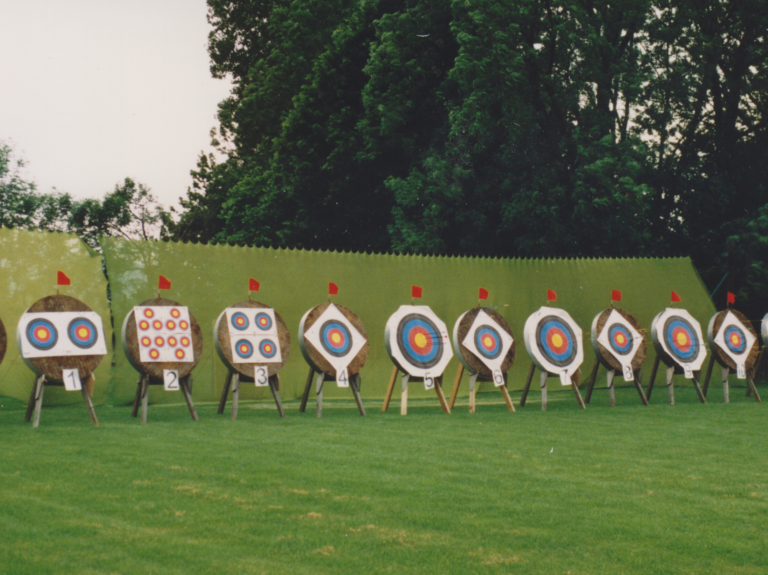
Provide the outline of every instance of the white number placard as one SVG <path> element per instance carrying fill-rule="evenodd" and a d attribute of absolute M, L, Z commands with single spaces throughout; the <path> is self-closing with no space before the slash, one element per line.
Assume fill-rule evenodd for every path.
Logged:
<path fill-rule="evenodd" d="M 180 389 L 178 371 L 165 369 L 163 372 L 164 389 L 167 391 L 175 391 Z"/>
<path fill-rule="evenodd" d="M 78 369 L 63 369 L 62 371 L 64 386 L 67 391 L 78 391 L 82 390 L 82 385 Z"/>
<path fill-rule="evenodd" d="M 260 366 L 256 365 L 254 369 L 254 382 L 256 387 L 264 387 L 269 385 L 269 381 L 268 368 L 264 366 Z"/>
<path fill-rule="evenodd" d="M 107 351 L 101 317 L 95 312 L 41 312 L 25 313 L 21 316 L 17 328 L 17 334 L 20 344 L 22 357 L 29 358 L 93 355 L 105 355 Z"/>

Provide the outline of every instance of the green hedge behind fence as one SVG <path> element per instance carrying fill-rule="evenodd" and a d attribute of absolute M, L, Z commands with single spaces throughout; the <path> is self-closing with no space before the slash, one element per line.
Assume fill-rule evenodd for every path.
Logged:
<path fill-rule="evenodd" d="M 585 360 L 582 369 L 585 378 L 595 359 L 588 336 L 593 316 L 609 306 L 611 289 L 623 291 L 622 307 L 634 315 L 647 330 L 654 316 L 668 305 L 671 289 L 681 294 L 684 306 L 705 328 L 715 309 L 689 258 L 647 259 L 502 259 L 349 253 L 102 239 L 102 243 L 111 292 L 116 346 L 97 371 L 96 402 L 124 405 L 132 402 L 138 377 L 121 350 L 120 326 L 134 305 L 157 295 L 157 278 L 161 274 L 172 280 L 172 289 L 162 295 L 189 307 L 204 331 L 204 355 L 193 373 L 195 401 L 216 401 L 221 393 L 226 372 L 214 349 L 213 329 L 217 316 L 228 306 L 248 297 L 248 277 L 257 278 L 262 288 L 253 298 L 275 308 L 289 326 L 293 349 L 281 376 L 281 396 L 285 399 L 299 398 L 309 370 L 298 348 L 297 333 L 300 319 L 308 309 L 327 300 L 327 284 L 333 280 L 341 290 L 332 300 L 351 308 L 365 324 L 370 344 L 369 360 L 362 373 L 364 399 L 382 399 L 392 367 L 384 346 L 384 327 L 390 314 L 409 301 L 411 284 L 424 287 L 423 305 L 429 305 L 450 329 L 461 314 L 476 305 L 480 285 L 491 292 L 487 305 L 495 307 L 507 319 L 518 341 L 516 362 L 510 373 L 510 388 L 520 389 L 530 364 L 521 335 L 526 318 L 546 302 L 546 289 L 554 289 L 559 296 L 556 305 L 568 311 L 584 331 Z M 0 264 L 3 300 L 0 315 L 9 333 L 9 350 L 0 369 L 0 395 L 27 401 L 33 375 L 20 359 L 15 343 L 15 327 L 22 312 L 38 299 L 55 292 L 56 270 L 65 271 L 72 279 L 72 286 L 61 291 L 82 300 L 101 315 L 109 338 L 111 334 L 105 281 L 100 258 L 74 236 L 2 229 L 0 233 Z M 154 387 L 149 391 L 151 402 L 180 402 L 182 396 Z M 82 401 L 78 394 L 46 393 L 46 404 Z M 244 385 L 240 395 L 245 399 L 267 399 L 270 392 Z M 445 386 L 450 388 L 459 363 L 454 357 L 445 373 Z M 329 385 L 326 396 L 351 398 L 349 391 Z M 415 384 L 412 395 L 434 397 Z M 655 358 L 648 332 L 649 362 Z M 551 379 L 552 389 L 560 389 L 559 380 Z"/>

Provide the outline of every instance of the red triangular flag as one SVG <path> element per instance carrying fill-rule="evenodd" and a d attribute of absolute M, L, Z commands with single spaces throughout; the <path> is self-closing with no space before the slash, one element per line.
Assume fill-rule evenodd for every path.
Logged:
<path fill-rule="evenodd" d="M 674 291 L 672 291 L 671 294 L 671 302 L 681 302 L 681 299 L 679 295 Z"/>
<path fill-rule="evenodd" d="M 412 286 L 412 298 L 422 298 L 422 287 L 417 286 L 413 285 L 415 286 Z"/>
<path fill-rule="evenodd" d="M 489 293 L 486 289 L 481 287 L 480 289 L 479 287 L 479 299 L 482 300 L 487 300 L 489 295 Z"/>
<path fill-rule="evenodd" d="M 158 289 L 161 290 L 170 290 L 171 288 L 171 283 L 168 279 L 161 275 L 159 276 L 158 285 Z"/>
<path fill-rule="evenodd" d="M 728 304 L 735 304 L 735 294 L 731 292 L 728 292 L 727 295 L 727 300 Z"/>
<path fill-rule="evenodd" d="M 328 294 L 331 295 L 338 295 L 339 288 L 338 287 L 335 283 L 331 282 L 329 282 L 328 287 Z"/>
<path fill-rule="evenodd" d="M 57 275 L 57 285 L 62 286 L 67 286 L 71 284 L 70 278 L 63 272 L 58 270 Z"/>
<path fill-rule="evenodd" d="M 621 301 L 622 293 L 621 291 L 613 289 L 611 295 L 611 301 L 614 302 L 619 302 Z"/>
<path fill-rule="evenodd" d="M 260 285 L 258 281 L 252 278 L 249 278 L 249 292 L 258 292 L 260 287 Z"/>
<path fill-rule="evenodd" d="M 547 301 L 555 301 L 557 300 L 557 296 L 556 292 L 548 288 L 547 293 Z"/>

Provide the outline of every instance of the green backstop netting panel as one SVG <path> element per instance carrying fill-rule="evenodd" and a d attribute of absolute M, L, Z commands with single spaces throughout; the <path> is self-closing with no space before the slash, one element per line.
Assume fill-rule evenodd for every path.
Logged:
<path fill-rule="evenodd" d="M 37 300 L 56 293 L 57 271 L 63 271 L 71 280 L 71 285 L 60 287 L 60 293 L 80 300 L 100 315 L 104 327 L 108 352 L 95 372 L 94 404 L 104 403 L 107 398 L 111 374 L 110 363 L 112 356 L 112 330 L 107 293 L 107 282 L 103 272 L 101 255 L 93 252 L 76 235 L 0 228 L 0 315 L 8 336 L 8 349 L 0 369 L 0 396 L 27 403 L 35 375 L 21 358 L 16 341 L 16 328 L 21 315 Z M 47 387 L 44 394 L 44 405 L 83 404 L 81 392 L 66 392 L 63 387 Z"/>
<path fill-rule="evenodd" d="M 368 399 L 383 398 L 392 367 L 383 342 L 386 320 L 401 305 L 410 303 L 411 285 L 423 286 L 423 299 L 416 302 L 431 307 L 451 331 L 459 315 L 477 305 L 478 287 L 483 286 L 491 293 L 486 305 L 495 307 L 508 321 L 517 340 L 517 358 L 510 374 L 510 389 L 521 389 L 530 364 L 521 334 L 527 317 L 545 303 L 548 288 L 558 292 L 557 306 L 569 312 L 584 332 L 585 361 L 582 365 L 582 378 L 586 378 L 595 360 L 588 334 L 594 316 L 609 306 L 612 288 L 624 292 L 620 306 L 633 314 L 645 329 L 648 346 L 647 373 L 655 357 L 649 331 L 654 316 L 668 306 L 671 289 L 681 295 L 684 307 L 705 327 L 716 310 L 689 258 L 651 259 L 575 259 L 567 260 L 466 258 L 347 253 L 158 242 L 134 242 L 106 237 L 102 242 L 111 284 L 113 312 L 118 341 L 122 322 L 134 305 L 156 296 L 160 273 L 172 281 L 172 289 L 162 295 L 189 307 L 204 331 L 204 354 L 194 373 L 193 397 L 197 401 L 218 401 L 227 372 L 214 350 L 213 327 L 223 309 L 248 297 L 248 277 L 259 280 L 262 289 L 253 298 L 275 308 L 289 326 L 293 350 L 281 374 L 281 398 L 299 399 L 309 370 L 299 350 L 297 336 L 300 319 L 307 310 L 327 300 L 327 282 L 335 282 L 341 291 L 332 300 L 353 310 L 365 324 L 370 344 L 369 360 L 362 372 L 362 396 Z M 138 375 L 127 361 L 117 341 L 110 398 L 116 405 L 133 402 Z M 150 401 L 180 402 L 181 394 L 152 386 Z M 267 399 L 270 391 L 243 384 L 240 391 L 243 399 Z M 445 372 L 444 387 L 449 394 L 459 363 L 454 357 Z M 351 399 L 351 392 L 331 384 L 325 388 L 328 397 Z M 425 392 L 421 384 L 412 384 L 411 395 L 436 398 L 434 392 Z M 549 379 L 552 390 L 562 389 L 558 379 Z M 466 374 L 461 395 L 468 393 Z M 603 383 L 606 375 L 602 368 L 599 375 Z M 484 384 L 483 390 L 492 390 L 492 384 Z M 686 384 L 681 375 L 676 383 Z"/>

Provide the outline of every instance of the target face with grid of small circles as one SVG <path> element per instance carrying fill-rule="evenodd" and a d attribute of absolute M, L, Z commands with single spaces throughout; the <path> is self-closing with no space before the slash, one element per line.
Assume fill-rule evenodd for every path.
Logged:
<path fill-rule="evenodd" d="M 102 322 L 100 316 L 95 312 L 36 312 L 23 314 L 18 325 L 18 333 L 23 358 L 32 358 L 89 355 L 105 355 L 107 352 Z"/>
<path fill-rule="evenodd" d="M 746 369 L 745 364 L 757 339 L 750 329 L 741 322 L 737 316 L 728 310 L 718 331 L 711 339 L 737 366 L 737 377 L 740 379 L 746 379 Z"/>
<path fill-rule="evenodd" d="M 226 315 L 230 338 L 232 362 L 248 364 L 255 363 L 281 363 L 282 359 L 274 308 L 227 308 Z"/>
<path fill-rule="evenodd" d="M 136 306 L 133 311 L 136 324 L 140 358 L 140 362 L 190 362 L 194 360 L 192 329 L 188 308 L 184 306 Z"/>
<path fill-rule="evenodd" d="M 527 351 L 534 363 L 543 371 L 560 376 L 562 385 L 571 385 L 571 378 L 583 361 L 582 331 L 568 313 L 562 309 L 543 307 L 528 317 L 524 329 L 524 338 Z"/>
<path fill-rule="evenodd" d="M 706 355 L 700 323 L 684 309 L 668 308 L 656 316 L 652 322 L 651 333 L 654 344 L 662 349 L 673 362 L 683 368 L 686 378 L 693 378 L 693 372 L 700 369 Z"/>

